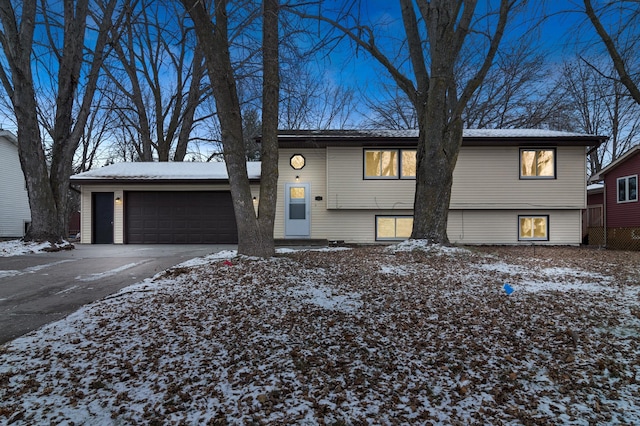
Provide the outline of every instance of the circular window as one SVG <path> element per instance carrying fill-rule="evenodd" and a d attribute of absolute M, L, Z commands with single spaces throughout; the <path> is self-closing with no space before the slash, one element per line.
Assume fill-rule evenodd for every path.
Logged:
<path fill-rule="evenodd" d="M 294 154 L 290 159 L 290 164 L 293 169 L 298 170 L 302 169 L 305 165 L 306 160 L 304 156 L 300 154 Z"/>

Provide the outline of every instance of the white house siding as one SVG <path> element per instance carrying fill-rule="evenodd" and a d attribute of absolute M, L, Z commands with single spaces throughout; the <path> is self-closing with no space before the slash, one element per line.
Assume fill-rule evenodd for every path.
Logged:
<path fill-rule="evenodd" d="M 29 223 L 31 219 L 30 210 L 23 172 L 20 163 L 17 146 L 15 145 L 5 137 L 0 135 L 0 171 L 1 175 L 0 182 L 0 238 L 15 238 L 24 236 L 25 223 Z"/>
<path fill-rule="evenodd" d="M 114 244 L 124 244 L 124 217 L 125 207 L 124 202 L 116 204 L 115 199 L 119 197 L 124 201 L 124 193 L 130 191 L 230 191 L 229 184 L 212 184 L 208 185 L 184 184 L 143 184 L 109 185 L 83 185 L 81 197 L 81 235 L 80 242 L 88 244 L 92 242 L 92 192 L 114 192 Z M 259 197 L 259 185 L 251 185 L 252 196 Z"/>

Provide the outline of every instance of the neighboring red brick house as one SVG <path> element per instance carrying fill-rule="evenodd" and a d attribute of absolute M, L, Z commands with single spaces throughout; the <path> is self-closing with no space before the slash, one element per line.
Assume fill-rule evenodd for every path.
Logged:
<path fill-rule="evenodd" d="M 602 197 L 604 208 L 604 237 L 606 241 L 606 246 L 613 249 L 640 250 L 640 204 L 638 196 L 638 180 L 640 173 L 640 145 L 637 145 L 603 169 L 593 180 L 604 180 L 604 191 Z M 596 203 L 597 192 L 591 195 L 589 204 Z"/>

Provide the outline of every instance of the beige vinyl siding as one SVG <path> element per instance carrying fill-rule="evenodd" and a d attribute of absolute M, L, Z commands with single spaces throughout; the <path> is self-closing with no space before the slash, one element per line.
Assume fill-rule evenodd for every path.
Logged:
<path fill-rule="evenodd" d="M 470 211 L 450 210 L 447 232 L 449 240 L 453 243 L 464 244 L 514 244 L 531 245 L 533 241 L 518 241 L 518 216 L 549 216 L 549 241 L 535 241 L 535 244 L 564 245 L 577 245 L 581 243 L 581 210 L 476 210 Z"/>
<path fill-rule="evenodd" d="M 30 222 L 31 218 L 30 210 L 23 172 L 20 163 L 17 146 L 10 141 L 3 137 L 0 137 L 0 169 L 2 172 L 2 178 L 0 182 L 0 237 L 12 238 L 24 236 L 25 223 Z"/>
<path fill-rule="evenodd" d="M 324 209 L 324 213 L 311 216 L 311 238 L 322 239 L 326 239 L 330 241 L 343 241 L 349 243 L 375 243 L 375 219 L 377 215 L 398 216 L 413 215 L 411 210 L 355 210 L 330 210 Z M 275 233 L 276 238 L 284 238 L 284 228 L 281 226 L 276 228 Z"/>
<path fill-rule="evenodd" d="M 137 184 L 117 185 L 83 185 L 81 191 L 81 221 L 80 242 L 84 244 L 90 244 L 92 241 L 92 192 L 114 192 L 114 244 L 124 244 L 125 225 L 124 221 L 125 203 L 124 193 L 132 191 L 229 191 L 231 187 L 227 184 L 213 184 L 209 185 L 195 184 L 148 184 L 141 183 Z M 259 185 L 251 185 L 252 196 L 259 197 Z M 119 204 L 115 204 L 115 198 L 120 197 L 123 202 Z"/>
<path fill-rule="evenodd" d="M 451 242 L 456 244 L 479 245 L 531 245 L 532 241 L 518 241 L 518 216 L 536 216 L 543 215 L 549 217 L 549 241 L 535 241 L 535 245 L 579 245 L 581 241 L 580 210 L 557 210 L 551 211 L 529 210 L 476 210 L 470 211 L 452 210 L 449 214 L 447 233 Z M 368 244 L 375 243 L 375 216 L 412 216 L 413 210 L 359 210 L 326 210 L 324 214 L 312 217 L 312 238 Z M 276 238 L 283 238 L 283 228 L 279 227 L 275 234 Z"/>
<path fill-rule="evenodd" d="M 586 191 L 585 186 L 586 172 L 585 147 L 556 147 L 556 179 L 520 179 L 519 160 L 519 147 L 463 147 L 460 152 L 454 175 L 450 209 L 537 209 L 541 208 L 558 209 L 578 209 L 586 207 Z"/>
<path fill-rule="evenodd" d="M 279 154 L 279 173 L 276 212 L 274 227 L 274 238 L 285 238 L 285 196 L 284 191 L 286 183 L 296 183 L 296 175 L 299 179 L 299 183 L 310 183 L 310 207 L 311 233 L 310 238 L 324 238 L 327 209 L 327 195 L 326 191 L 327 171 L 326 153 L 325 149 L 280 149 Z M 296 154 L 302 154 L 305 158 L 305 166 L 299 170 L 294 170 L 289 163 L 291 157 Z M 322 197 L 322 200 L 316 200 L 316 197 Z"/>
<path fill-rule="evenodd" d="M 364 179 L 363 160 L 365 150 L 361 147 L 327 147 L 328 164 L 327 171 L 327 209 L 409 209 L 413 208 L 415 189 L 415 179 Z"/>
<path fill-rule="evenodd" d="M 586 174 L 585 147 L 556 147 L 556 179 L 520 179 L 519 147 L 462 147 L 454 173 L 451 203 L 451 209 L 535 209 L 540 208 L 567 209 L 584 208 L 586 204 L 585 180 Z M 329 147 L 327 151 L 328 160 L 327 173 L 327 209 L 405 209 L 413 207 L 415 180 L 387 179 L 363 179 L 363 148 L 351 147 L 347 148 Z"/>
<path fill-rule="evenodd" d="M 549 215 L 549 240 L 535 244 L 577 244 L 581 243 L 580 210 L 586 203 L 584 180 L 586 172 L 584 147 L 557 147 L 556 152 L 556 180 L 519 180 L 519 147 L 464 147 L 461 151 L 454 176 L 453 192 L 448 230 L 450 241 L 462 244 L 532 244 L 518 241 L 518 215 Z M 357 243 L 375 243 L 375 215 L 403 216 L 412 214 L 415 180 L 363 180 L 363 147 L 330 147 L 325 150 L 321 149 L 307 150 L 298 149 L 280 150 L 280 178 L 275 229 L 275 238 L 284 238 L 284 183 L 295 181 L 295 176 L 300 176 L 300 183 L 311 183 L 311 238 L 322 238 Z M 295 171 L 288 164 L 290 157 L 300 152 L 308 159 L 304 169 Z M 315 196 L 323 196 L 323 201 L 316 201 Z"/>

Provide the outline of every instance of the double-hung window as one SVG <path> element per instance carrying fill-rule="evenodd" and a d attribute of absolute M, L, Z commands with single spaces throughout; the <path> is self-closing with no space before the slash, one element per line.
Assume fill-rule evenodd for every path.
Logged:
<path fill-rule="evenodd" d="M 520 149 L 520 179 L 554 179 L 556 176 L 555 149 Z"/>
<path fill-rule="evenodd" d="M 623 177 L 617 179 L 617 202 L 620 203 L 631 202 L 638 201 L 638 175 L 629 176 Z"/>
<path fill-rule="evenodd" d="M 415 179 L 416 173 L 416 150 L 412 149 L 364 149 L 364 175 L 365 179 Z"/>

